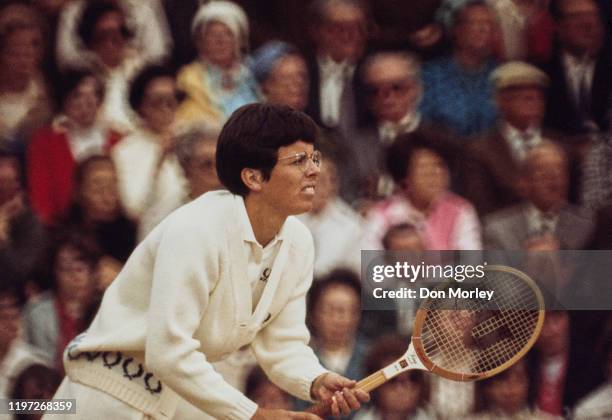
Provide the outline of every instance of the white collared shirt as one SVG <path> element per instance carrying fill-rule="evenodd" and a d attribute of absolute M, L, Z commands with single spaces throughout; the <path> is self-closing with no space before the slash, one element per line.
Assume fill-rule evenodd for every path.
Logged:
<path fill-rule="evenodd" d="M 398 135 L 412 132 L 416 130 L 420 124 L 421 118 L 420 113 L 411 110 L 398 122 L 385 121 L 378 125 L 378 130 L 379 138 L 383 144 L 387 145 L 392 143 Z"/>
<path fill-rule="evenodd" d="M 341 99 L 345 84 L 350 82 L 355 70 L 355 65 L 345 61 L 339 63 L 334 61 L 331 57 L 326 56 L 317 58 L 319 68 L 320 78 L 320 82 L 319 86 L 320 92 L 320 113 L 322 121 L 331 127 L 334 127 L 338 125 L 340 118 Z"/>
<path fill-rule="evenodd" d="M 533 205 L 529 205 L 527 209 L 528 230 L 530 234 L 537 235 L 548 233 L 554 233 L 558 222 L 558 212 L 552 212 L 544 213 Z"/>
<path fill-rule="evenodd" d="M 504 123 L 502 129 L 502 134 L 509 146 L 514 159 L 520 162 L 523 161 L 527 153 L 527 151 L 541 144 L 543 140 L 541 133 L 541 129 L 537 127 L 531 127 L 524 131 L 518 129 L 508 123 Z"/>
<path fill-rule="evenodd" d="M 587 56 L 581 57 L 577 57 L 566 52 L 562 53 L 562 60 L 566 78 L 572 92 L 576 104 L 579 104 L 580 96 L 581 84 L 586 83 L 589 92 L 591 92 L 595 67 L 595 62 L 592 58 Z"/>

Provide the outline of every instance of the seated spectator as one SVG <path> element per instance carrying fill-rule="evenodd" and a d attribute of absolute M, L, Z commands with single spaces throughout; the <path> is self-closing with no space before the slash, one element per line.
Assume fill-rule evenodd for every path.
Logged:
<path fill-rule="evenodd" d="M 0 272 L 14 279 L 23 285 L 30 280 L 42 261 L 46 246 L 46 237 L 44 229 L 28 205 L 21 183 L 19 162 L 16 157 L 0 151 Z"/>
<path fill-rule="evenodd" d="M 363 112 L 362 89 L 360 85 L 358 68 L 363 57 L 370 31 L 369 12 L 366 2 L 358 0 L 319 0 L 311 3 L 311 14 L 308 21 L 308 31 L 313 44 L 312 53 L 307 56 L 306 60 L 311 81 L 311 86 L 308 105 L 306 111 L 317 123 L 323 126 L 336 129 L 347 137 L 358 123 Z"/>
<path fill-rule="evenodd" d="M 523 359 L 498 375 L 476 382 L 475 396 L 476 400 L 474 413 L 466 418 L 472 420 L 502 420 L 519 419 L 542 420 L 553 420 L 555 417 L 537 410 L 530 399 L 533 395 L 527 369 L 527 362 Z"/>
<path fill-rule="evenodd" d="M 575 322 L 576 318 L 569 311 L 556 310 L 547 311 L 543 327 L 535 345 L 528 355 L 528 365 L 529 383 L 534 385 L 533 393 L 535 405 L 539 410 L 554 416 L 567 416 L 575 403 L 602 382 L 604 373 L 593 356 L 592 343 L 586 343 L 578 337 L 581 326 Z"/>
<path fill-rule="evenodd" d="M 562 249 L 583 249 L 589 240 L 593 227 L 590 212 L 568 203 L 568 164 L 566 155 L 561 147 L 551 142 L 545 142 L 528 152 L 521 167 L 521 174 L 525 179 L 527 200 L 518 205 L 492 213 L 485 220 L 484 240 L 486 249 L 510 250 L 531 249 L 549 250 Z"/>
<path fill-rule="evenodd" d="M 64 349 L 69 342 L 87 327 L 95 298 L 95 269 L 98 258 L 98 251 L 91 242 L 76 232 L 68 232 L 64 237 L 59 239 L 52 255 L 52 265 L 53 289 L 44 293 L 39 300 L 28 305 L 24 311 L 24 336 L 28 342 L 41 350 L 53 363 L 56 368 L 63 369 L 62 356 Z"/>
<path fill-rule="evenodd" d="M 35 364 L 48 364 L 49 362 L 41 351 L 25 343 L 21 337 L 21 315 L 24 302 L 23 289 L 2 272 L 0 284 L 0 398 L 10 398 L 16 380 L 23 371 L 28 367 Z"/>
<path fill-rule="evenodd" d="M 133 81 L 130 87 L 130 106 L 141 116 L 138 130 L 129 135 L 113 150 L 111 155 L 116 166 L 121 200 L 129 217 L 138 222 L 138 240 L 143 239 L 156 225 L 162 219 L 181 204 L 186 194 L 186 182 L 174 151 L 174 138 L 173 127 L 178 101 L 178 92 L 173 74 L 168 68 L 157 66 L 148 66 Z"/>
<path fill-rule="evenodd" d="M 386 232 L 391 226 L 401 223 L 409 223 L 417 227 L 421 233 L 426 250 L 446 250 L 450 249 L 465 250 L 481 248 L 480 225 L 476 212 L 469 202 L 449 191 L 449 168 L 446 149 L 416 132 L 398 138 L 388 151 L 387 160 L 389 172 L 400 189 L 396 194 L 373 206 L 366 218 L 363 249 L 382 249 L 382 240 Z"/>
<path fill-rule="evenodd" d="M 102 109 L 102 119 L 122 134 L 131 131 L 134 123 L 127 101 L 128 83 L 137 71 L 145 65 L 161 61 L 169 54 L 170 42 L 167 26 L 159 0 L 143 2 L 135 0 L 96 0 L 92 1 L 76 0 L 67 5 L 61 13 L 57 41 L 57 62 L 61 69 L 72 67 L 92 70 L 102 75 L 106 90 L 106 94 Z"/>
<path fill-rule="evenodd" d="M 10 398 L 14 399 L 39 400 L 51 400 L 54 394 L 61 382 L 62 378 L 59 372 L 41 364 L 33 364 L 24 370 L 16 379 Z M 41 420 L 42 414 L 32 413 L 17 415 L 15 419 L 22 420 Z"/>
<path fill-rule="evenodd" d="M 295 47 L 282 41 L 270 41 L 254 52 L 251 61 L 251 68 L 265 101 L 274 104 L 286 105 L 303 112 L 307 104 L 309 92 L 309 76 L 305 60 Z"/>
<path fill-rule="evenodd" d="M 222 186 L 217 176 L 216 167 L 216 146 L 219 133 L 219 129 L 207 123 L 201 122 L 188 127 L 185 131 L 177 135 L 175 141 L 175 152 L 188 184 L 189 194 L 187 200 L 192 200 L 207 192 L 222 188 Z"/>
<path fill-rule="evenodd" d="M 276 409 L 293 410 L 293 405 L 291 396 L 269 380 L 261 368 L 258 366 L 251 370 L 246 379 L 245 395 L 253 401 L 259 406 L 263 408 Z"/>
<path fill-rule="evenodd" d="M 609 125 L 606 119 L 612 92 L 612 55 L 611 46 L 605 44 L 605 30 L 602 20 L 602 14 L 595 0 L 550 0 L 550 11 L 555 23 L 557 47 L 544 69 L 552 80 L 548 91 L 546 121 L 547 125 L 570 134 L 578 134 L 591 133 L 600 130 L 605 131 Z"/>
<path fill-rule="evenodd" d="M 419 111 L 423 90 L 420 64 L 415 56 L 404 52 L 381 52 L 368 57 L 363 64 L 361 75 L 366 91 L 371 120 L 366 124 L 360 126 L 357 135 L 347 138 L 346 148 L 351 149 L 356 159 L 355 166 L 359 169 L 354 176 L 355 181 L 368 186 L 366 188 L 372 191 L 371 197 L 385 197 L 393 193 L 393 182 L 386 173 L 385 162 L 385 150 L 399 135 L 416 132 L 430 138 L 434 141 L 450 142 L 442 131 L 423 120 Z"/>
<path fill-rule="evenodd" d="M 388 419 L 425 420 L 437 418 L 435 414 L 428 404 L 430 391 L 428 379 L 423 371 L 415 370 L 402 373 L 371 392 L 372 407 L 357 413 L 354 420 L 384 420 Z M 408 340 L 399 336 L 387 336 L 378 340 L 368 353 L 366 361 L 366 368 L 368 373 L 373 373 L 387 366 L 403 355 L 407 348 Z"/>
<path fill-rule="evenodd" d="M 44 44 L 41 22 L 40 18 L 33 7 L 23 4 L 14 3 L 0 8 L 0 116 L 0 148 L 7 149 L 14 153 L 23 153 L 23 149 L 33 131 L 47 121 L 51 113 L 51 105 L 46 86 L 41 73 L 41 61 L 43 56 Z"/>
<path fill-rule="evenodd" d="M 33 208 L 43 223 L 50 225 L 55 225 L 66 217 L 74 195 L 74 171 L 78 163 L 93 155 L 107 153 L 119 141 L 120 136 L 102 123 L 98 118 L 100 107 L 104 97 L 104 89 L 100 81 L 89 71 L 70 70 L 63 74 L 58 83 L 58 102 L 61 106 L 61 111 L 52 124 L 37 131 L 28 147 L 27 166 L 29 194 Z"/>
<path fill-rule="evenodd" d="M 112 160 L 107 156 L 92 156 L 80 164 L 76 171 L 75 181 L 76 185 L 76 196 L 64 229 L 76 231 L 94 241 L 99 248 L 101 254 L 97 268 L 97 287 L 99 291 L 104 291 L 120 270 L 123 264 L 128 258 L 136 245 L 136 224 L 126 217 L 121 205 L 119 198 L 117 175 Z"/>
<path fill-rule="evenodd" d="M 336 163 L 333 156 L 323 157 L 321 169 L 317 182 L 312 210 L 308 213 L 298 216 L 303 223 L 307 226 L 313 235 L 315 250 L 314 277 L 322 276 L 339 267 L 351 269 L 358 274 L 361 270 L 361 254 L 359 245 L 363 239 L 362 217 L 338 196 L 339 183 Z"/>
<path fill-rule="evenodd" d="M 598 141 L 592 145 L 585 157 L 583 164 L 580 200 L 583 205 L 591 209 L 597 209 L 612 201 L 612 128 L 606 133 L 598 136 Z"/>
<path fill-rule="evenodd" d="M 500 27 L 502 46 L 502 56 L 507 60 L 519 60 L 540 63 L 546 61 L 552 53 L 552 48 L 554 32 L 554 22 L 548 11 L 548 1 L 544 0 L 496 0 L 488 2 L 496 14 Z"/>
<path fill-rule="evenodd" d="M 439 15 L 450 35 L 452 46 L 452 52 L 449 56 L 434 60 L 426 64 L 423 69 L 424 94 L 421 110 L 425 119 L 444 125 L 460 136 L 471 136 L 484 133 L 495 124 L 496 113 L 492 98 L 493 91 L 490 76 L 496 65 L 492 56 L 493 38 L 495 30 L 495 21 L 493 13 L 484 0 L 446 0 L 439 11 Z"/>
<path fill-rule="evenodd" d="M 178 74 L 178 85 L 187 95 L 186 101 L 182 104 L 178 114 L 181 121 L 191 122 L 195 120 L 204 119 L 221 125 L 235 109 L 245 104 L 258 101 L 255 81 L 244 59 L 244 55 L 248 48 L 249 28 L 248 19 L 243 9 L 235 3 L 222 0 L 208 3 L 201 6 L 193 19 L 192 26 L 193 39 L 198 51 L 198 58 L 190 64 L 183 67 Z"/>
<path fill-rule="evenodd" d="M 494 130 L 471 144 L 462 165 L 462 186 L 466 197 L 473 202 L 480 215 L 486 214 L 520 202 L 525 196 L 525 187 L 520 176 L 519 168 L 524 160 L 528 150 L 542 143 L 544 137 L 555 138 L 556 134 L 542 128 L 542 122 L 545 111 L 545 91 L 549 81 L 545 73 L 533 66 L 522 62 L 511 62 L 498 67 L 491 76 L 495 87 L 495 97 L 499 115 L 498 123 Z"/>

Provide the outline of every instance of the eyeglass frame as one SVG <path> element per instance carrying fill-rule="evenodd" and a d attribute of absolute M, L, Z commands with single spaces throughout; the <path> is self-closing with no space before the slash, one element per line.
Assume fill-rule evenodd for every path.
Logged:
<path fill-rule="evenodd" d="M 322 164 L 322 153 L 318 150 L 314 150 L 310 155 L 306 152 L 301 152 L 290 155 L 277 158 L 277 162 L 285 161 L 286 160 L 294 159 L 296 160 L 290 164 L 298 166 L 303 173 L 306 173 L 308 166 L 308 162 L 312 162 L 312 163 L 316 168 L 320 168 Z"/>

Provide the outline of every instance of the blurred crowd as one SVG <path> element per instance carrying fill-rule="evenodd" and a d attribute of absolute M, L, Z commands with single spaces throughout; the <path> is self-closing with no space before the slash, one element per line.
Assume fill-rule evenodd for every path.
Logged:
<path fill-rule="evenodd" d="M 0 5 L 0 398 L 51 398 L 63 375 L 61 359 L 65 345 L 88 326 L 104 292 L 138 243 L 171 211 L 205 193 L 222 187 L 216 175 L 216 138 L 226 118 L 241 105 L 258 101 L 287 105 L 307 113 L 320 125 L 323 162 L 312 212 L 299 216 L 312 232 L 316 254 L 308 317 L 313 347 L 325 367 L 358 380 L 401 355 L 407 346 L 415 308 L 375 313 L 361 312 L 360 250 L 510 250 L 543 251 L 612 249 L 612 0 L 421 0 L 410 2 L 383 0 L 244 0 L 240 1 L 162 0 L 1 0 Z M 608 311 L 549 311 L 540 339 L 525 359 L 501 375 L 475 384 L 455 383 L 418 372 L 403 373 L 374 392 L 371 405 L 352 416 L 357 420 L 612 418 L 612 318 Z M 216 365 L 226 379 L 264 407 L 304 407 L 267 380 L 247 348 Z"/>

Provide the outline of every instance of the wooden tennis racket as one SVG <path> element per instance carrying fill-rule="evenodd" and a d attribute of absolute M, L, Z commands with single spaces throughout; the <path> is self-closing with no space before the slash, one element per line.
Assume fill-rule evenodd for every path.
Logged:
<path fill-rule="evenodd" d="M 485 297 L 466 298 L 449 297 L 450 289 L 468 286 L 457 282 L 439 286 L 434 290 L 446 292 L 447 298 L 427 298 L 417 310 L 411 341 L 406 353 L 394 362 L 357 383 L 355 387 L 369 392 L 403 372 L 414 369 L 426 370 L 448 379 L 459 381 L 473 381 L 493 376 L 505 370 L 521 359 L 534 344 L 542 328 L 544 320 L 544 300 L 539 289 L 533 280 L 519 270 L 504 266 L 491 265 L 484 268 L 485 276 L 469 286 L 471 290 L 494 291 L 490 301 Z M 307 410 L 322 417 L 330 413 L 329 405 L 321 403 Z"/>

